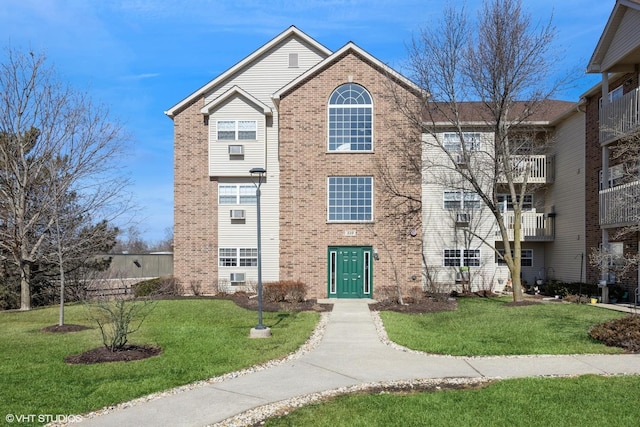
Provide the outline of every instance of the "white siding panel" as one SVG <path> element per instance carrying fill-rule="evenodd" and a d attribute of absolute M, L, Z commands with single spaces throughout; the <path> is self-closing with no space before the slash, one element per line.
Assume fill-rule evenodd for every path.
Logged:
<path fill-rule="evenodd" d="M 632 9 L 627 9 L 611 43 L 611 44 L 602 62 L 604 70 L 620 61 L 626 55 L 640 45 L 640 25 L 637 24 L 640 22 L 640 12 Z"/>
<path fill-rule="evenodd" d="M 555 206 L 556 218 L 556 236 L 553 244 L 548 247 L 545 254 L 548 273 L 547 279 L 552 278 L 567 282 L 576 282 L 585 278 L 585 272 L 588 248 L 585 247 L 585 154 L 585 114 L 576 112 L 556 128 L 555 161 L 555 169 L 556 178 L 550 192 L 549 203 Z"/>
<path fill-rule="evenodd" d="M 273 106 L 271 95 L 304 72 L 324 59 L 324 55 L 309 46 L 296 38 L 290 38 L 285 40 L 251 66 L 240 71 L 232 79 L 223 83 L 206 96 L 205 104 L 209 102 L 233 86 L 237 85 L 267 105 Z M 298 53 L 298 68 L 289 68 L 289 53 Z"/>
<path fill-rule="evenodd" d="M 294 36 L 285 40 L 263 56 L 222 83 L 207 94 L 205 104 L 216 98 L 236 85 L 255 98 L 273 108 L 273 117 L 267 117 L 241 98 L 236 97 L 219 106 L 210 116 L 209 127 L 210 154 L 209 159 L 210 176 L 219 176 L 219 182 L 247 182 L 245 178 L 231 178 L 235 177 L 247 177 L 250 169 L 254 167 L 264 167 L 267 171 L 267 181 L 261 186 L 262 282 L 276 281 L 279 277 L 279 184 L 278 127 L 277 111 L 271 98 L 272 94 L 326 57 L 327 56 Z M 226 206 L 219 210 L 218 225 L 219 234 L 218 241 L 219 247 L 257 247 L 256 206 L 245 206 L 237 207 L 247 210 L 245 223 L 231 224 L 228 211 L 233 206 Z M 229 141 L 219 145 L 217 139 L 215 122 L 220 119 L 239 120 L 237 119 L 258 119 L 258 142 L 237 142 L 245 146 L 245 155 L 243 160 L 230 160 L 228 153 Z M 257 267 L 219 267 L 219 277 L 221 285 L 228 285 L 229 272 L 245 272 L 248 284 L 254 284 L 257 280 Z M 289 68 L 289 53 L 298 53 L 298 68 Z"/>
<path fill-rule="evenodd" d="M 455 285 L 455 278 L 456 268 L 443 266 L 443 249 L 465 249 L 466 245 L 465 231 L 461 228 L 456 228 L 456 211 L 444 209 L 443 204 L 443 191 L 452 188 L 447 182 L 451 182 L 451 178 L 456 176 L 454 172 L 438 165 L 450 165 L 450 161 L 440 148 L 434 147 L 427 143 L 423 145 L 423 176 L 422 191 L 423 247 L 426 266 L 429 272 L 439 284 L 451 286 Z M 481 267 L 471 267 L 471 275 L 474 289 L 498 289 L 498 279 L 506 280 L 506 275 L 502 277 L 501 272 L 496 268 L 494 250 L 475 237 L 468 246 L 469 249 L 480 249 L 481 259 Z M 470 227 L 477 233 L 492 241 L 494 234 L 494 220 L 492 214 L 486 209 L 471 210 L 471 222 Z M 423 138 L 427 141 L 433 141 L 432 136 L 426 134 Z M 491 135 L 483 134 L 483 140 L 489 140 Z"/>
<path fill-rule="evenodd" d="M 279 238 L 278 205 L 276 187 L 269 173 L 266 183 L 261 184 L 261 226 L 262 248 L 262 272 L 263 282 L 277 280 L 279 276 Z M 218 226 L 218 244 L 219 248 L 228 247 L 257 248 L 257 212 L 256 205 L 219 205 Z M 257 281 L 257 267 L 220 267 L 219 277 L 223 283 L 228 278 L 228 274 L 232 272 L 245 272 L 248 281 Z M 229 214 L 230 209 L 242 209 L 246 211 L 245 221 L 231 221 Z M 230 183 L 249 183 L 252 181 L 244 179 L 240 180 L 221 179 L 221 184 Z"/>
<path fill-rule="evenodd" d="M 240 97 L 236 97 L 223 104 L 209 116 L 209 176 L 249 176 L 249 170 L 254 167 L 265 167 L 265 138 L 266 118 L 259 110 L 248 104 Z M 227 140 L 217 141 L 217 124 L 217 120 L 257 120 L 257 140 L 243 140 L 231 141 Z M 229 156 L 228 145 L 243 145 L 245 154 L 241 157 Z"/>

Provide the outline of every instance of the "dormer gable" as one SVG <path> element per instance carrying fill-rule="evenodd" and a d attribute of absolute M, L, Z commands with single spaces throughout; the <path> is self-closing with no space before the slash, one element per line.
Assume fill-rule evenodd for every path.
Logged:
<path fill-rule="evenodd" d="M 270 116 L 274 113 L 271 108 L 245 91 L 241 88 L 237 86 L 234 86 L 221 95 L 207 103 L 201 110 L 202 115 L 208 116 L 214 109 L 232 98 L 237 97 L 243 98 L 249 105 L 253 105 L 256 109 L 261 110 L 266 116 Z"/>

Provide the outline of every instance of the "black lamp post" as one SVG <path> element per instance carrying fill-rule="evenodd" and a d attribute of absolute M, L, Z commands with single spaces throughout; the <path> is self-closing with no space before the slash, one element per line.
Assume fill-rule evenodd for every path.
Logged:
<path fill-rule="evenodd" d="M 261 208 L 260 204 L 261 190 L 261 185 L 266 175 L 266 170 L 263 168 L 253 168 L 249 171 L 253 179 L 257 174 L 257 183 L 254 178 L 254 184 L 256 188 L 257 229 L 257 257 L 258 279 L 258 323 L 256 327 L 252 329 L 251 337 L 270 337 L 270 330 L 263 324 L 262 317 L 262 295 L 263 291 L 262 280 L 261 240 Z"/>

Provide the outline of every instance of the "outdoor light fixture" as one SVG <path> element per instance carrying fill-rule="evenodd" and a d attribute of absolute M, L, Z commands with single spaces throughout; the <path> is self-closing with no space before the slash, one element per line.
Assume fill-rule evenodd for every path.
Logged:
<path fill-rule="evenodd" d="M 266 175 L 266 170 L 263 168 L 253 168 L 249 171 L 250 173 L 254 184 L 256 188 L 256 199 L 257 221 L 257 257 L 258 279 L 257 292 L 258 290 L 258 325 L 252 329 L 250 333 L 250 337 L 255 338 L 266 338 L 271 336 L 271 331 L 262 323 L 262 296 L 263 292 L 262 279 L 261 243 L 261 208 L 260 204 L 261 190 L 261 185 Z"/>

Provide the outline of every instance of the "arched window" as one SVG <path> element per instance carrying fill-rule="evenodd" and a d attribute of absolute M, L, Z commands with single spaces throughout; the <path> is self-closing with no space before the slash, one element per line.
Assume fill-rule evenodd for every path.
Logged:
<path fill-rule="evenodd" d="M 329 100 L 328 117 L 329 126 L 328 133 L 328 151 L 372 151 L 372 103 L 370 94 L 362 86 L 352 83 L 347 83 L 337 88 L 332 94 Z"/>

